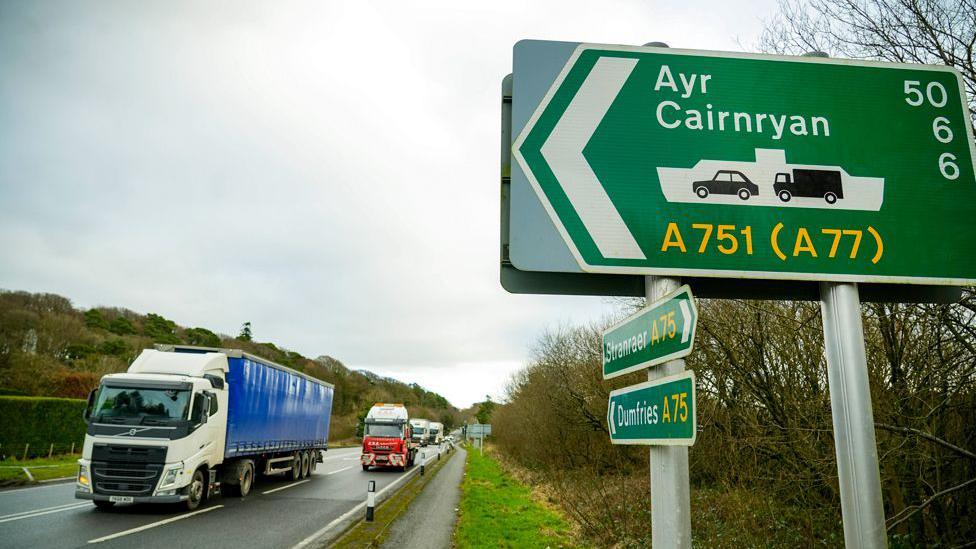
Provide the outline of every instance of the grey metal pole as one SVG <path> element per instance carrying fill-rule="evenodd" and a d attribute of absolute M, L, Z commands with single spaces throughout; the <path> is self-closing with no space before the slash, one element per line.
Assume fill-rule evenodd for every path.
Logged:
<path fill-rule="evenodd" d="M 846 546 L 854 548 L 885 548 L 887 544 L 873 414 L 865 351 L 862 318 L 857 284 L 821 282 L 820 289 L 825 348 L 844 530 Z"/>
<path fill-rule="evenodd" d="M 650 446 L 650 468 L 652 531 L 652 546 L 658 548 L 692 548 L 691 534 L 688 448 L 684 446 Z M 678 278 L 645 276 L 645 295 L 649 303 L 677 289 L 681 285 Z M 677 359 L 648 369 L 648 381 L 679 373 L 685 370 L 685 360 Z"/>

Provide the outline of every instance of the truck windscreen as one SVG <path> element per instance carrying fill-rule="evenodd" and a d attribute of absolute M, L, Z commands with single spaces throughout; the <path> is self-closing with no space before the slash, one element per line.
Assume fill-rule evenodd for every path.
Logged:
<path fill-rule="evenodd" d="M 402 425 L 366 423 L 366 435 L 376 437 L 398 437 L 402 436 Z"/>
<path fill-rule="evenodd" d="M 92 417 L 96 422 L 142 423 L 148 420 L 171 420 L 186 419 L 188 406 L 190 399 L 190 391 L 178 389 L 121 387 L 103 386 L 100 390 L 92 411 Z"/>

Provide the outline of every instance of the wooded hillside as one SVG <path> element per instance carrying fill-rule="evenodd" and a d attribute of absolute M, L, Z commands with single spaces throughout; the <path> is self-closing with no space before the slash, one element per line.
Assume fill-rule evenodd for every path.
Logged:
<path fill-rule="evenodd" d="M 363 371 L 352 371 L 336 359 L 325 355 L 312 359 L 269 342 L 261 343 L 223 335 L 202 327 L 186 328 L 155 313 L 141 314 L 122 308 L 98 307 L 82 311 L 75 308 L 68 298 L 52 294 L 0 291 L 0 394 L 85 398 L 104 374 L 124 371 L 141 350 L 159 343 L 185 344 L 242 349 L 328 382 L 335 386 L 331 439 L 338 440 L 353 438 L 359 420 L 374 402 L 401 402 L 408 406 L 412 416 L 428 418 L 451 426 L 459 424 L 460 413 L 444 397 L 414 384 L 409 384 Z"/>

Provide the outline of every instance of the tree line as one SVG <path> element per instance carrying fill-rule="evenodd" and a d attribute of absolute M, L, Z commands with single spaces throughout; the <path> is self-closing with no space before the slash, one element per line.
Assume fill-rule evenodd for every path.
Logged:
<path fill-rule="evenodd" d="M 226 336 L 202 327 L 185 328 L 157 313 L 140 314 L 123 308 L 97 307 L 81 311 L 74 308 L 69 299 L 52 294 L 0 291 L 0 394 L 84 398 L 104 374 L 123 372 L 141 351 L 158 343 L 240 349 L 334 384 L 335 388 L 330 436 L 334 441 L 355 437 L 359 417 L 375 402 L 402 402 L 411 408 L 411 413 L 453 426 L 460 423 L 460 412 L 443 397 L 416 384 L 408 384 L 366 371 L 352 371 L 337 359 L 324 355 L 313 359 L 271 343 L 254 341 L 251 322 L 245 323 L 237 337 Z"/>

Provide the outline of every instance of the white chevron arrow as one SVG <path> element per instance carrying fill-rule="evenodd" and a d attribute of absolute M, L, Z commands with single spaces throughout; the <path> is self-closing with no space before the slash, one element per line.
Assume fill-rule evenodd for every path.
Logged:
<path fill-rule="evenodd" d="M 611 398 L 609 403 L 608 420 L 608 425 L 612 436 L 616 434 L 616 429 L 614 423 L 614 403 Z"/>
<path fill-rule="evenodd" d="M 687 302 L 688 301 L 682 300 L 678 302 L 684 319 L 681 343 L 686 343 L 690 337 L 692 321 L 691 312 Z"/>
<path fill-rule="evenodd" d="M 626 259 L 647 259 L 584 156 L 583 151 L 636 65 L 638 59 L 609 57 L 601 57 L 597 61 L 551 133 L 541 148 L 542 154 L 600 252 L 605 258 Z"/>

